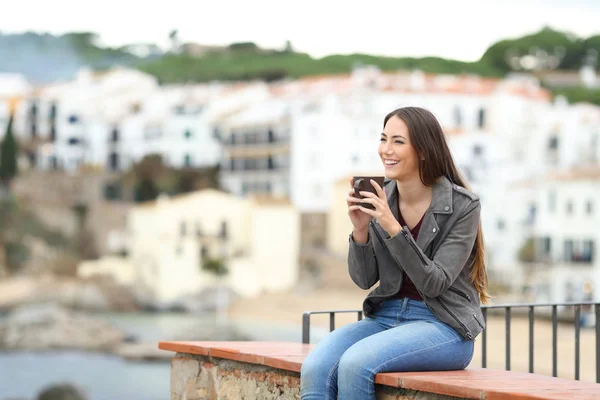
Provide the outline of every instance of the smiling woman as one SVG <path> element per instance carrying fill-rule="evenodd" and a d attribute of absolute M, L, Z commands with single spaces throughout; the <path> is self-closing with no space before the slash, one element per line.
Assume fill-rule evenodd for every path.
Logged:
<path fill-rule="evenodd" d="M 361 289 L 368 289 L 379 282 L 379 286 L 369 293 L 363 304 L 364 320 L 334 330 L 319 343 L 304 362 L 301 372 L 301 399 L 375 399 L 374 376 L 380 372 L 394 372 L 465 369 L 471 361 L 475 337 L 485 328 L 479 304 L 487 300 L 487 277 L 483 260 L 483 243 L 480 224 L 480 204 L 478 196 L 467 190 L 456 168 L 439 123 L 429 111 L 414 106 L 395 110 L 385 117 L 378 151 L 387 179 L 383 187 L 371 179 L 376 194 L 361 190 L 359 199 L 351 189 L 347 199 L 348 213 L 354 229 L 349 239 L 348 267 L 351 278 Z"/>

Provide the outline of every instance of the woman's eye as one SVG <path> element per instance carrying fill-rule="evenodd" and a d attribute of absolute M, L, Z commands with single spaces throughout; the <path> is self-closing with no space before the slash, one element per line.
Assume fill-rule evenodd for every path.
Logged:
<path fill-rule="evenodd" d="M 383 138 L 382 139 L 381 137 L 380 142 L 384 142 L 387 140 Z"/>

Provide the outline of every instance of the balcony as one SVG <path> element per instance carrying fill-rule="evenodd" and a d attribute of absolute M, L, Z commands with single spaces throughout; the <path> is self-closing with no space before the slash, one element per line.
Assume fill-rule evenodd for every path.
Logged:
<path fill-rule="evenodd" d="M 269 156 L 280 155 L 285 155 L 290 153 L 290 143 L 284 143 L 276 142 L 274 143 L 266 143 L 248 144 L 232 147 L 225 147 L 224 151 L 228 156 L 230 158 L 265 158 Z"/>

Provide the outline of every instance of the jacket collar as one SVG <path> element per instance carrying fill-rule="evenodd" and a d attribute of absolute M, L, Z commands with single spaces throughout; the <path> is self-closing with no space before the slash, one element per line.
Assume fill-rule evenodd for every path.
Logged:
<path fill-rule="evenodd" d="M 436 221 L 434 214 L 451 214 L 453 211 L 453 203 L 452 198 L 453 194 L 452 183 L 446 177 L 442 177 L 433 185 L 432 198 L 431 203 L 428 209 L 426 210 L 417 240 L 417 243 L 421 249 L 425 250 L 439 232 L 439 227 Z M 385 181 L 385 188 L 388 204 L 395 218 L 399 220 L 398 199 L 398 192 L 396 182 L 392 180 Z"/>
<path fill-rule="evenodd" d="M 453 204 L 452 197 L 453 193 L 452 184 L 446 177 L 442 177 L 433 185 L 432 200 L 427 212 L 432 212 L 438 214 L 451 214 L 453 211 Z M 396 183 L 392 180 L 386 180 L 385 185 L 385 190 L 389 206 L 397 219 L 398 217 L 397 203 L 398 199 L 398 192 Z"/>

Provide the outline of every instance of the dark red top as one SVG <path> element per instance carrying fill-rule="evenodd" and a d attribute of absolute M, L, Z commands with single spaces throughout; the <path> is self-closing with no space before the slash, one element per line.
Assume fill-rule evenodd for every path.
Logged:
<path fill-rule="evenodd" d="M 398 298 L 408 298 L 416 300 L 423 301 L 423 299 L 417 290 L 414 284 L 405 272 L 401 290 L 393 297 Z M 415 241 L 417 240 L 422 223 L 424 215 L 420 220 L 413 228 L 409 230 Z M 398 205 L 398 210 L 399 222 L 403 227 L 407 225 L 403 218 Z"/>

